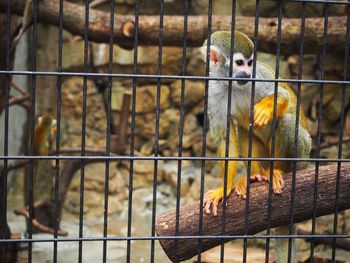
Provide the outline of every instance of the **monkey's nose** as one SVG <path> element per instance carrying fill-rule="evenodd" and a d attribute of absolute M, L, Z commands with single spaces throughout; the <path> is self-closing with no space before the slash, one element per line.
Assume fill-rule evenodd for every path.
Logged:
<path fill-rule="evenodd" d="M 235 77 L 240 78 L 248 78 L 246 79 L 251 78 L 249 77 L 251 76 L 246 73 L 242 71 L 240 72 L 238 72 Z M 237 80 L 238 85 L 243 85 L 247 84 L 248 80 Z"/>

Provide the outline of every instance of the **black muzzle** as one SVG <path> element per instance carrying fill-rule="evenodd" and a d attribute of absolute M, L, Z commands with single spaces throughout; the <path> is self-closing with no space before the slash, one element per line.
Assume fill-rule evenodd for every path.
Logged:
<path fill-rule="evenodd" d="M 245 78 L 248 80 L 237 80 L 238 85 L 244 85 L 248 83 L 250 77 L 251 76 L 245 73 L 246 72 L 240 71 L 242 72 L 238 72 L 235 77 L 238 78 Z"/>

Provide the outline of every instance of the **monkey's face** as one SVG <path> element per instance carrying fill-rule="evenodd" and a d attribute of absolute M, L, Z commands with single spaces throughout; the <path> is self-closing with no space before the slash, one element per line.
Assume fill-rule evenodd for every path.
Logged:
<path fill-rule="evenodd" d="M 238 85 L 243 85 L 247 84 L 247 83 L 251 77 L 252 73 L 253 59 L 253 55 L 249 58 L 244 57 L 241 53 L 234 53 L 233 58 L 232 69 L 233 77 L 246 79 L 248 80 L 238 80 L 236 81 Z"/>
<path fill-rule="evenodd" d="M 229 52 L 230 51 L 225 49 L 223 50 L 217 46 L 213 45 L 210 48 L 210 75 L 217 77 L 229 77 L 231 62 Z M 242 79 L 234 82 L 236 86 L 242 86 L 248 83 L 249 79 L 250 79 L 252 74 L 253 58 L 253 54 L 251 54 L 249 58 L 245 57 L 241 52 L 237 52 L 233 54 L 232 60 L 232 77 Z M 199 49 L 203 55 L 203 60 L 206 61 L 207 52 L 207 48 L 205 45 Z"/>

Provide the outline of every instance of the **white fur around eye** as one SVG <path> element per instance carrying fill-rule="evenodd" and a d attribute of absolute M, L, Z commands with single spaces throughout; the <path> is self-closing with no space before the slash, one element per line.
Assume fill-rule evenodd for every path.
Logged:
<path fill-rule="evenodd" d="M 245 60 L 245 59 L 242 53 L 236 53 L 233 55 L 233 59 L 234 61 L 239 60 Z"/>

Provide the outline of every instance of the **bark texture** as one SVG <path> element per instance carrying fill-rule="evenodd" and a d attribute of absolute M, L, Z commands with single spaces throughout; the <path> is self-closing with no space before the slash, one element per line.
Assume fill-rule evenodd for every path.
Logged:
<path fill-rule="evenodd" d="M 294 215 L 294 223 L 313 218 L 313 197 L 315 174 L 315 168 L 312 168 L 304 170 L 298 171 L 296 177 L 296 183 Z M 250 191 L 250 196 L 249 217 L 247 227 L 247 233 L 252 235 L 261 232 L 267 228 L 268 199 L 268 184 L 264 183 L 252 183 Z M 317 207 L 316 212 L 318 216 L 330 214 L 334 212 L 335 206 L 337 167 L 336 165 L 328 165 L 320 168 L 319 174 Z M 241 199 L 234 195 L 230 195 L 227 201 L 227 211 L 225 223 L 225 235 L 244 235 L 246 230 L 245 225 L 246 201 Z M 286 174 L 285 179 L 286 187 L 281 195 L 272 195 L 271 220 L 271 227 L 283 226 L 289 224 L 290 216 L 291 191 L 292 183 L 291 174 Z M 199 202 L 184 206 L 180 209 L 179 224 L 179 236 L 197 236 L 199 233 L 199 217 L 201 209 L 199 209 Z M 340 171 L 340 182 L 338 206 L 338 212 L 350 208 L 350 165 L 343 165 Z M 211 215 L 203 215 L 203 222 L 202 235 L 207 236 L 213 236 L 222 235 L 222 201 L 219 205 L 218 217 L 214 217 Z M 158 237 L 174 236 L 176 225 L 176 213 L 172 211 L 158 217 L 156 223 L 156 229 Z M 177 259 L 181 261 L 192 258 L 198 253 L 198 239 L 181 239 L 177 241 Z M 175 254 L 175 241 L 163 239 L 159 241 L 165 252 L 171 260 L 174 260 Z M 220 244 L 222 239 L 203 239 L 201 242 L 201 253 Z"/>

